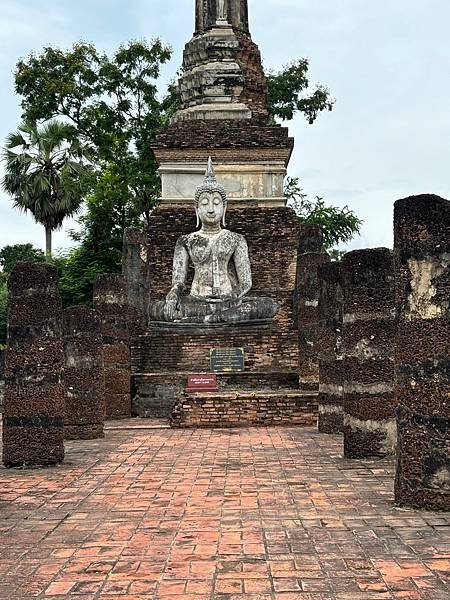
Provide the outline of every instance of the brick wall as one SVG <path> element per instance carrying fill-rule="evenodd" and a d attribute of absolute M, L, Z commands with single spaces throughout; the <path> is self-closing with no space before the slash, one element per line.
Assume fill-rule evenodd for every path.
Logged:
<path fill-rule="evenodd" d="M 1 413 L 3 409 L 4 393 L 4 367 L 5 351 L 0 349 L 0 413 Z"/>
<path fill-rule="evenodd" d="M 299 392 L 285 393 L 263 392 L 257 391 L 253 393 L 231 394 L 207 394 L 187 395 L 176 402 L 171 418 L 171 426 L 176 427 L 236 427 L 286 425 L 292 425 L 315 426 L 317 422 L 317 398 L 313 395 L 303 395 Z"/>
<path fill-rule="evenodd" d="M 164 418 L 169 418 L 177 400 L 183 397 L 184 392 L 190 372 L 175 372 L 136 374 L 133 378 L 133 414 L 143 417 Z M 217 373 L 218 388 L 223 392 L 247 392 L 257 390 L 261 391 L 298 390 L 298 375 L 297 371 L 288 372 L 284 371 L 265 371 L 263 372 L 226 373 Z"/>
<path fill-rule="evenodd" d="M 318 275 L 320 266 L 330 261 L 329 255 L 323 252 L 322 241 L 322 232 L 320 227 L 307 225 L 301 225 L 299 237 L 299 247 L 297 263 L 297 277 L 296 300 L 299 340 L 299 384 L 301 390 L 317 391 L 319 386 L 319 362 L 318 355 L 319 347 L 317 338 L 319 331 L 319 309 L 320 281 Z"/>
<path fill-rule="evenodd" d="M 105 386 L 105 396 L 106 418 L 115 420 L 126 419 L 131 416 L 131 378 L 130 355 L 130 311 L 125 278 L 120 275 L 107 274 L 97 277 L 94 286 L 94 307 L 101 316 L 101 330 L 103 337 L 103 355 Z"/>

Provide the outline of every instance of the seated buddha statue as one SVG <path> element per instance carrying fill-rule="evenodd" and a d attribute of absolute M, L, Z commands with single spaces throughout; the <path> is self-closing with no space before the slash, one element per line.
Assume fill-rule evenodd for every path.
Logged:
<path fill-rule="evenodd" d="M 209 158 L 205 179 L 195 192 L 195 209 L 199 230 L 179 238 L 174 251 L 172 286 L 165 300 L 152 303 L 150 307 L 151 319 L 156 321 L 186 323 L 232 323 L 271 319 L 277 314 L 279 307 L 277 302 L 270 298 L 247 296 L 252 287 L 252 276 L 247 244 L 244 236 L 226 229 L 225 221 L 227 204 L 226 190 L 216 179 L 212 162 Z M 186 284 L 189 262 L 194 266 L 194 276 L 190 291 L 186 294 Z"/>

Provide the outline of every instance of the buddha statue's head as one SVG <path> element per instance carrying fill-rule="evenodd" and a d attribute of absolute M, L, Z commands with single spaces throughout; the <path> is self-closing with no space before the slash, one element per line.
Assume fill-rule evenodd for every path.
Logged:
<path fill-rule="evenodd" d="M 226 224 L 225 220 L 227 204 L 227 198 L 225 188 L 217 181 L 213 164 L 211 158 L 209 158 L 204 181 L 197 187 L 194 200 L 195 204 L 195 210 L 197 218 L 197 226 L 201 223 L 209 226 L 218 225 L 222 222 L 224 228 Z"/>

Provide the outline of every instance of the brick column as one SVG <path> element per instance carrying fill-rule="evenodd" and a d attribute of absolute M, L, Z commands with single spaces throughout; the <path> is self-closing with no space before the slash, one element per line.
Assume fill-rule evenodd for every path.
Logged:
<path fill-rule="evenodd" d="M 103 356 L 105 383 L 105 394 L 106 418 L 114 420 L 128 419 L 131 415 L 131 375 L 130 352 L 129 319 L 127 293 L 125 279 L 120 275 L 107 274 L 97 277 L 94 286 L 94 308 L 99 312 L 101 320 L 101 328 L 103 336 Z"/>
<path fill-rule="evenodd" d="M 319 267 L 330 260 L 329 256 L 322 250 L 322 232 L 320 227 L 303 225 L 300 229 L 297 264 L 296 297 L 298 326 L 299 332 L 299 386 L 302 391 L 317 391 L 319 386 L 319 367 L 317 337 L 319 328 L 319 306 L 320 285 L 318 274 Z"/>
<path fill-rule="evenodd" d="M 85 306 L 77 306 L 65 310 L 63 314 L 64 344 L 66 364 L 65 371 L 66 394 L 65 409 L 65 439 L 95 439 L 104 437 L 105 402 L 103 362 L 103 340 L 101 332 L 101 320 L 97 312 Z"/>
<path fill-rule="evenodd" d="M 353 458 L 388 455 L 395 453 L 396 435 L 394 384 L 394 339 L 396 327 L 394 301 L 393 255 L 391 251 L 385 248 L 349 252 L 342 260 L 342 276 L 344 296 L 343 330 L 344 416 L 344 452 L 346 457 Z"/>
<path fill-rule="evenodd" d="M 9 296 L 8 337 L 5 372 L 6 378 L 3 420 L 3 462 L 7 468 L 26 464 L 40 466 L 61 463 L 64 458 L 64 357 L 62 333 L 62 306 L 58 288 L 57 272 L 55 267 L 45 264 L 19 263 L 10 274 L 8 282 Z"/>
<path fill-rule="evenodd" d="M 122 272 L 126 282 L 127 296 L 129 308 L 130 330 L 130 335 L 139 335 L 145 331 L 147 323 L 147 313 L 149 298 L 149 277 L 147 259 L 147 252 L 148 234 L 138 229 L 130 228 L 125 230 L 123 248 Z"/>
<path fill-rule="evenodd" d="M 419 508 L 450 510 L 450 220 L 450 202 L 436 196 L 424 195 L 398 201 L 395 206 L 395 244 L 396 301 L 399 323 L 395 347 L 397 415 L 398 440 L 395 494 L 397 503 Z"/>
<path fill-rule="evenodd" d="M 0 350 L 0 412 L 3 412 L 4 390 L 4 367 L 5 351 L 1 349 Z"/>
<path fill-rule="evenodd" d="M 321 291 L 319 301 L 320 332 L 318 342 L 319 354 L 319 417 L 318 424 L 319 432 L 329 434 L 343 433 L 343 373 L 342 366 L 343 362 L 342 347 L 342 318 L 343 302 L 341 280 L 341 264 L 337 262 L 332 262 L 319 267 L 318 275 L 321 285 Z"/>

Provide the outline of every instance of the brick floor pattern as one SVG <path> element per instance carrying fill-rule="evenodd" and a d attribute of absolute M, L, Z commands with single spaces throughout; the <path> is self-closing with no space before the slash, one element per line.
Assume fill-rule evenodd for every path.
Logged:
<path fill-rule="evenodd" d="M 423 599 L 446 600 L 450 597 L 450 513 L 432 513 L 395 509 L 393 501 L 394 460 L 344 460 L 342 437 L 321 435 L 312 429 L 274 427 L 236 430 L 108 430 L 106 440 L 67 443 L 66 463 L 54 469 L 0 471 L 0 599 L 58 598 L 127 600 L 138 599 L 297 600 Z"/>

